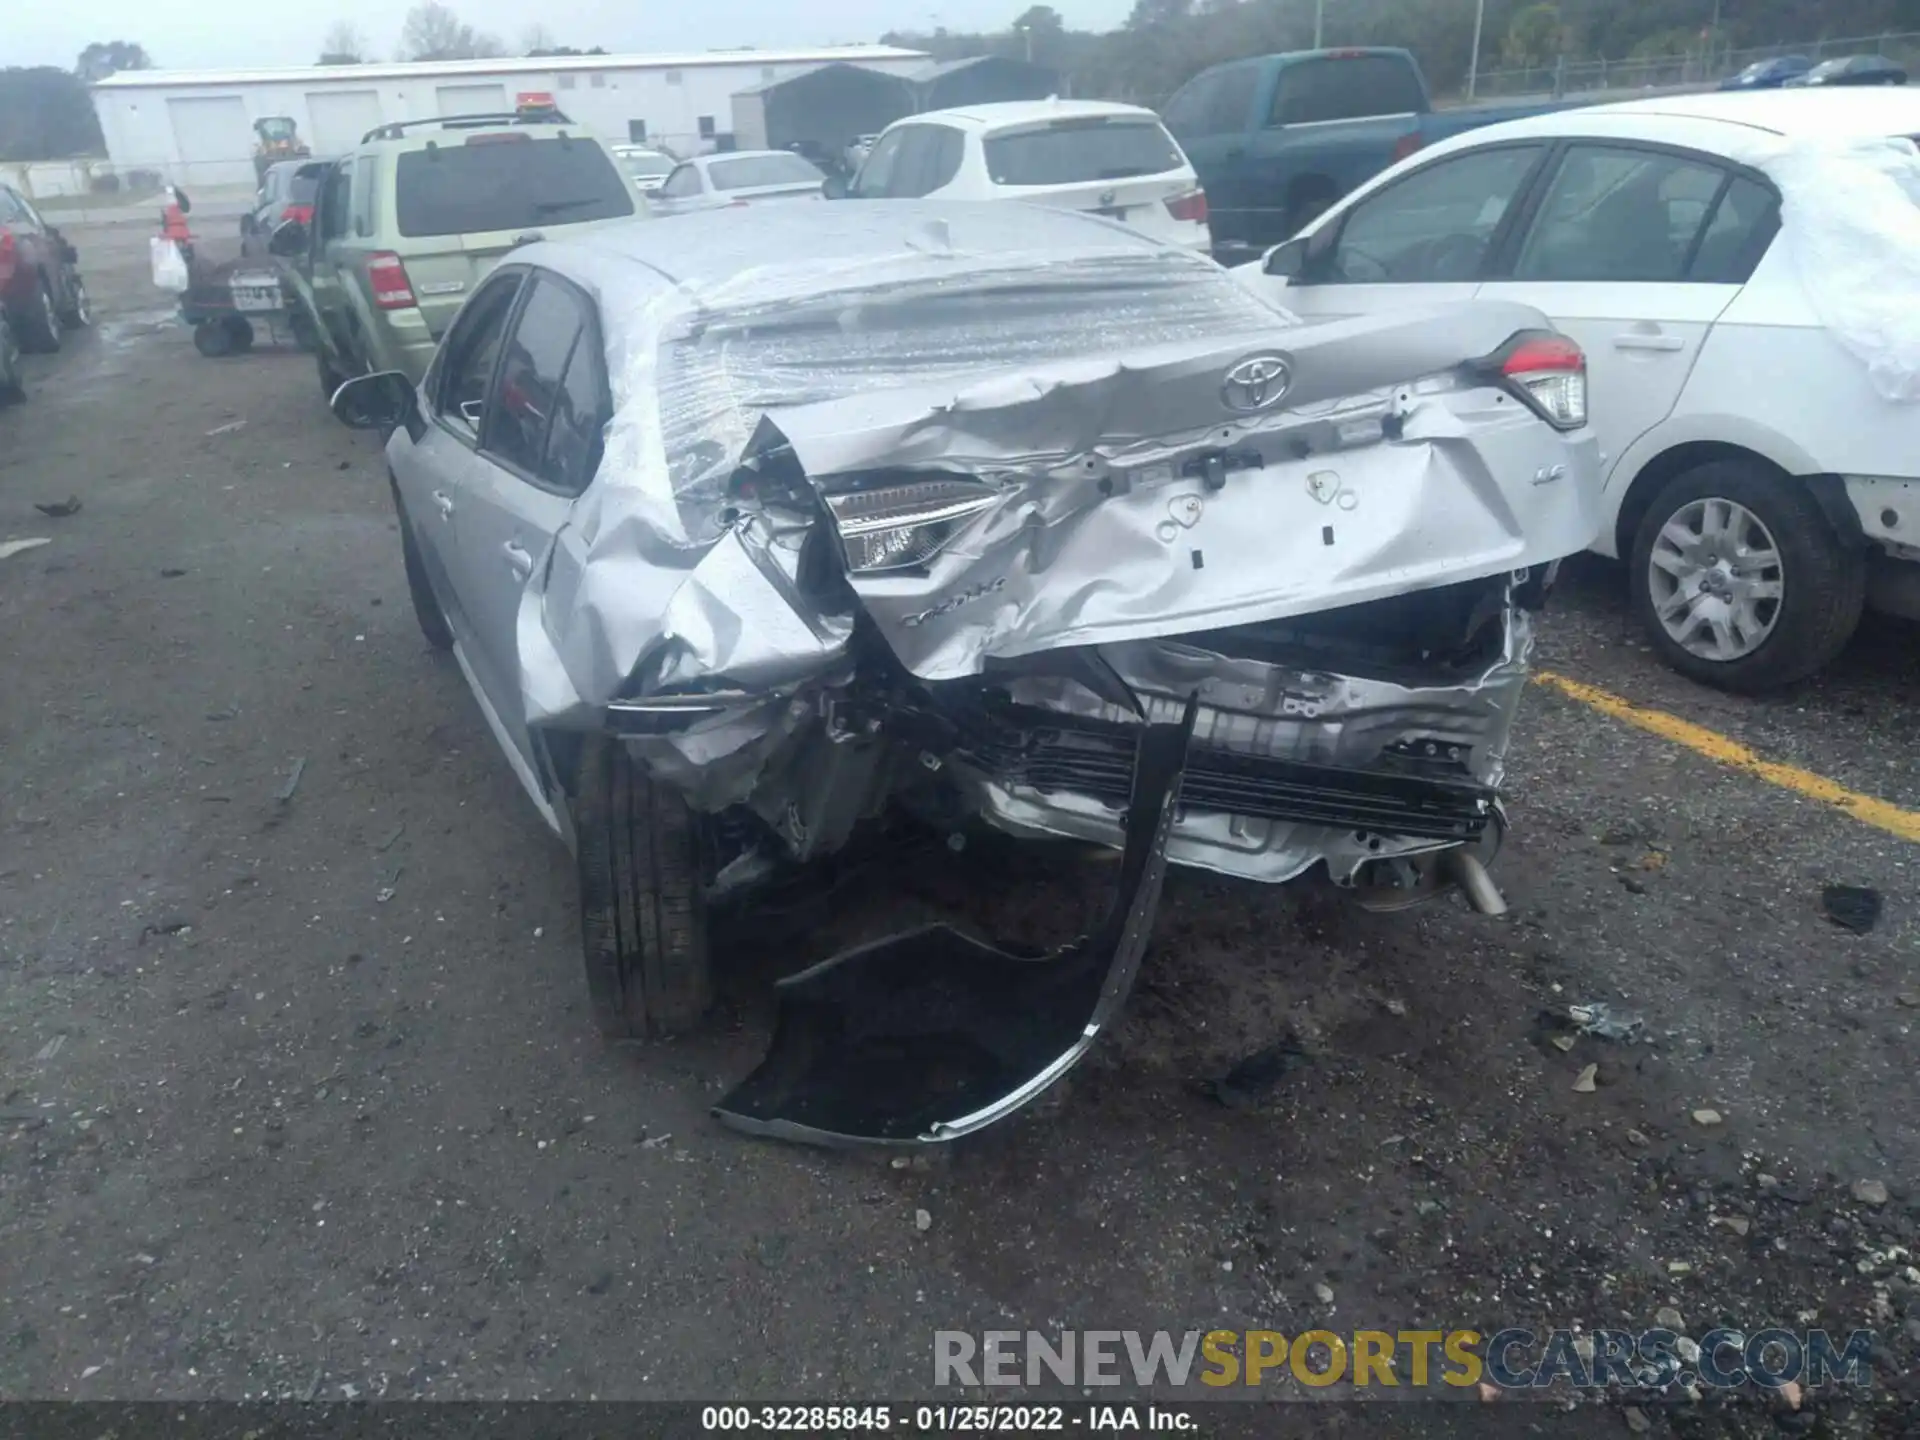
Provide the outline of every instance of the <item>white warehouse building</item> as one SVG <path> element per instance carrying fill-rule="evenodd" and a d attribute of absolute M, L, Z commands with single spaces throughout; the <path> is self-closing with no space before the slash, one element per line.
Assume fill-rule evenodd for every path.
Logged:
<path fill-rule="evenodd" d="M 656 55 L 606 55 L 392 63 L 238 71 L 130 71 L 112 75 L 91 87 L 109 158 L 117 170 L 151 169 L 182 185 L 253 184 L 254 121 L 273 116 L 290 116 L 315 157 L 342 153 L 378 124 L 450 114 L 512 110 L 522 95 L 548 95 L 568 118 L 614 143 L 648 143 L 682 156 L 730 146 L 734 95 L 838 61 L 905 77 L 926 67 L 926 53 L 891 46 L 865 45 L 786 51 L 745 50 Z"/>

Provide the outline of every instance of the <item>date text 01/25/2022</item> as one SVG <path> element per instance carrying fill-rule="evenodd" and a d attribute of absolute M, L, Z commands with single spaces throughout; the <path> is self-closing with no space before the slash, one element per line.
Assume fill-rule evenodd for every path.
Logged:
<path fill-rule="evenodd" d="M 701 1410 L 701 1429 L 708 1432 L 900 1432 L 908 1434 L 1154 1431 L 1166 1433 L 1190 1433 L 1199 1428 L 1193 1416 L 1179 1407 L 1125 1404 L 1072 1405 L 831 1405 L 707 1406 Z"/>

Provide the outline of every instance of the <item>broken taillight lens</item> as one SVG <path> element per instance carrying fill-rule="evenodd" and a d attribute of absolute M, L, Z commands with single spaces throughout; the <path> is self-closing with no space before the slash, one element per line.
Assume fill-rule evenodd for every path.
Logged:
<path fill-rule="evenodd" d="M 1197 189 L 1185 194 L 1164 201 L 1167 210 L 1174 220 L 1192 223 L 1206 223 L 1209 215 L 1207 198 L 1203 189 Z"/>
<path fill-rule="evenodd" d="M 1588 420 L 1586 356 L 1578 344 L 1564 335 L 1548 332 L 1521 332 L 1489 360 L 1490 368 L 1497 369 L 1509 389 L 1528 401 L 1536 411 L 1557 428 L 1569 430 L 1584 426 Z"/>
<path fill-rule="evenodd" d="M 401 258 L 393 252 L 377 252 L 368 259 L 367 272 L 375 305 L 380 309 L 390 310 L 414 307 L 417 303 Z"/>
<path fill-rule="evenodd" d="M 825 497 L 839 531 L 849 573 L 869 573 L 923 564 L 947 545 L 965 521 L 996 503 L 998 492 L 975 480 L 940 478 L 885 485 Z"/>

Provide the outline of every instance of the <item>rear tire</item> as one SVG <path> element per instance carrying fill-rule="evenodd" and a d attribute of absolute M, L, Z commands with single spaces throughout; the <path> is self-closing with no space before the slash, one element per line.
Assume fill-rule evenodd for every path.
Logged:
<path fill-rule="evenodd" d="M 230 353 L 242 354 L 251 350 L 255 341 L 255 332 L 250 321 L 235 315 L 224 322 L 231 340 Z"/>
<path fill-rule="evenodd" d="M 24 379 L 21 367 L 20 350 L 10 323 L 4 313 L 0 310 L 0 400 L 16 401 L 25 399 Z"/>
<path fill-rule="evenodd" d="M 234 352 L 234 333 L 223 320 L 203 321 L 195 327 L 193 335 L 195 347 L 203 357 L 214 359 L 225 358 Z"/>
<path fill-rule="evenodd" d="M 69 270 L 66 275 L 68 302 L 61 313 L 61 319 L 68 328 L 78 329 L 90 327 L 93 319 L 90 298 L 84 280 L 77 271 Z"/>
<path fill-rule="evenodd" d="M 645 1039 L 685 1032 L 697 1026 L 711 1005 L 713 989 L 696 819 L 682 796 L 636 767 L 621 742 L 599 738 L 583 748 L 574 803 L 583 951 L 589 994 L 597 1024 L 609 1040 Z"/>
<path fill-rule="evenodd" d="M 1804 482 L 1756 461 L 1732 459 L 1709 462 L 1676 476 L 1656 496 L 1636 531 L 1630 566 L 1631 604 L 1657 651 L 1671 667 L 1701 683 L 1737 693 L 1756 694 L 1788 686 L 1819 671 L 1841 652 L 1855 631 L 1864 607 L 1868 558 L 1860 549 L 1844 545 Z M 1661 620 L 1656 585 L 1671 590 L 1672 574 L 1655 574 L 1655 550 L 1670 523 L 1685 524 L 1703 502 L 1737 506 L 1762 526 L 1775 554 L 1779 594 L 1765 638 L 1739 658 L 1715 659 L 1685 647 Z M 1669 546 L 1665 558 L 1676 563 Z"/>
<path fill-rule="evenodd" d="M 56 353 L 61 347 L 63 328 L 55 299 L 47 280 L 42 275 L 37 294 L 29 303 L 27 313 L 21 317 L 18 327 L 18 341 L 23 350 L 38 353 Z"/>
<path fill-rule="evenodd" d="M 404 568 L 412 606 L 420 631 L 431 649 L 444 652 L 451 649 L 454 638 L 447 620 L 433 589 L 416 541 L 410 519 L 395 484 L 389 479 L 402 540 Z"/>

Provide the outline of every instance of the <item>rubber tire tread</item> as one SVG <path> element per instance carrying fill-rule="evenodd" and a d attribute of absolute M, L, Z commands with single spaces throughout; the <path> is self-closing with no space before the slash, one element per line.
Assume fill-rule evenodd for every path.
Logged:
<path fill-rule="evenodd" d="M 616 741 L 596 740 L 583 750 L 576 817 L 583 953 L 596 1022 L 607 1037 L 621 1040 L 665 1037 L 695 1029 L 711 1006 L 713 989 L 694 817 L 681 795 L 649 777 Z"/>

